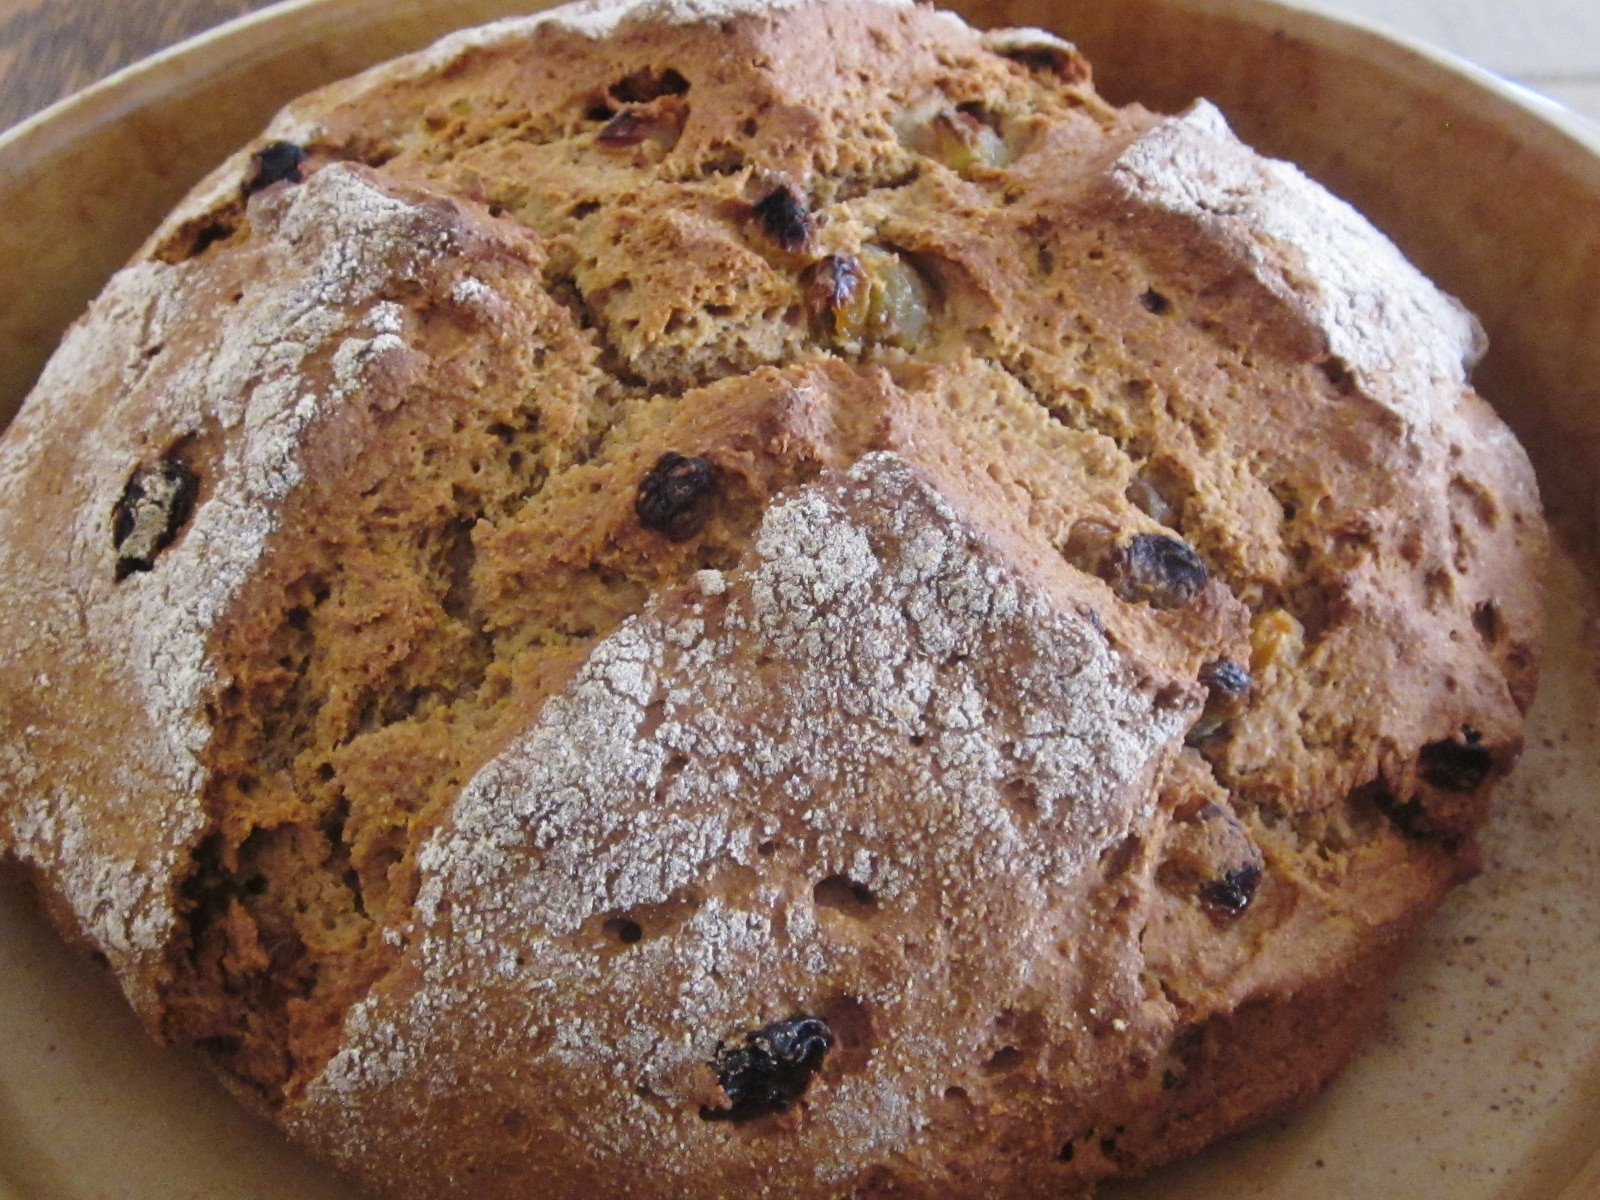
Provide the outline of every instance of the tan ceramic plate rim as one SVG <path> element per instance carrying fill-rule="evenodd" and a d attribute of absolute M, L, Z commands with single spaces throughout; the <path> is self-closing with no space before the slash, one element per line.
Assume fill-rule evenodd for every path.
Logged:
<path fill-rule="evenodd" d="M 0 133 L 0 172 L 27 166 L 66 140 L 84 123 L 105 120 L 137 108 L 152 90 L 171 91 L 172 81 L 185 75 L 202 61 L 209 73 L 216 49 L 233 50 L 233 43 L 249 41 L 264 28 L 300 19 L 300 14 L 326 7 L 330 0 L 282 0 L 219 24 L 136 61 L 60 99 Z M 155 90 L 148 85 L 153 77 L 161 82 Z"/>
<path fill-rule="evenodd" d="M 338 5 L 339 0 L 286 0 L 221 24 L 123 68 L 32 115 L 0 134 L 0 174 L 25 171 L 65 146 L 85 129 L 118 119 L 159 96 L 172 92 L 186 79 L 215 72 L 220 61 L 241 60 L 290 23 L 313 19 Z M 1410 37 L 1381 22 L 1355 19 L 1313 2 L 1284 3 L 1279 0 L 1199 0 L 1194 6 L 1218 13 L 1304 13 L 1352 34 L 1373 34 L 1437 70 L 1454 76 L 1512 105 L 1575 142 L 1586 151 L 1600 157 L 1600 126 L 1552 99 L 1499 76 L 1453 54 Z M 1600 1154 L 1599 1150 L 1557 1196 L 1555 1200 L 1592 1200 L 1600 1195 Z M 10 1200 L 15 1194 L 0 1177 L 0 1200 Z M 536 11 L 549 5 L 533 4 L 528 11 Z"/>

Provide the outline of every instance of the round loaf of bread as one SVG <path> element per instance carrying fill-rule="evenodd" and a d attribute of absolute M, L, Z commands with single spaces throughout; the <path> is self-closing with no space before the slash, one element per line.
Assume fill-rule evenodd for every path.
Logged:
<path fill-rule="evenodd" d="M 1480 331 L 1356 213 L 1286 164 L 1256 157 L 1204 101 L 1177 117 L 1105 104 L 1072 46 L 1036 29 L 979 33 L 951 15 L 893 0 L 646 0 L 621 7 L 574 6 L 469 32 L 297 102 L 189 197 L 69 333 L 0 448 L 0 847 L 27 868 L 62 931 L 104 957 L 154 1035 L 200 1048 L 235 1092 L 382 1197 L 1076 1197 L 1311 1097 L 1358 1045 L 1412 932 L 1474 865 L 1488 789 L 1515 759 L 1535 681 L 1545 529 L 1526 456 L 1467 381 Z"/>

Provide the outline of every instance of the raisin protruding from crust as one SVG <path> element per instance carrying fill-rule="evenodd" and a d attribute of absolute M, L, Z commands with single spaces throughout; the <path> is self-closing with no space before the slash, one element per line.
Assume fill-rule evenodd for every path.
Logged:
<path fill-rule="evenodd" d="M 856 335 L 868 320 L 871 291 L 864 266 L 856 254 L 829 254 L 807 269 L 801 277 L 802 291 L 813 318 L 825 334 L 835 339 L 846 339 Z"/>
<path fill-rule="evenodd" d="M 1206 702 L 1200 717 L 1186 736 L 1185 743 L 1192 747 L 1202 746 L 1223 732 L 1226 725 L 1243 711 L 1243 701 L 1252 688 L 1253 681 L 1245 667 L 1232 659 L 1220 658 L 1204 665 L 1199 672 L 1199 680 L 1208 690 Z"/>
<path fill-rule="evenodd" d="M 1176 895 L 1195 898 L 1213 922 L 1219 925 L 1240 915 L 1254 899 L 1265 872 L 1264 858 L 1244 824 L 1224 805 L 1195 796 L 1183 799 L 1174 810 L 1174 819 L 1157 873 L 1157 880 Z"/>
<path fill-rule="evenodd" d="M 1231 697 L 1246 694 L 1252 686 L 1252 679 L 1246 668 L 1236 661 L 1224 657 L 1203 665 L 1199 674 L 1199 681 L 1212 691 L 1219 691 Z"/>
<path fill-rule="evenodd" d="M 1051 72 L 1067 83 L 1085 83 L 1091 78 L 1088 63 L 1072 45 L 1052 35 L 1031 29 L 1000 29 L 986 32 L 982 38 L 984 47 L 994 53 L 1032 70 Z"/>
<path fill-rule="evenodd" d="M 801 253 L 809 243 L 814 232 L 815 222 L 803 201 L 789 185 L 779 185 L 754 205 L 753 212 L 767 233 L 788 253 Z"/>
<path fill-rule="evenodd" d="M 1059 66 L 1063 57 L 1059 51 L 1052 47 L 1016 47 L 1000 50 L 998 53 L 1031 69 L 1053 71 L 1059 72 Z"/>
<path fill-rule="evenodd" d="M 802 1015 L 745 1034 L 744 1044 L 732 1046 L 719 1042 L 712 1064 L 728 1101 L 728 1108 L 702 1108 L 701 1116 L 706 1119 L 744 1120 L 782 1112 L 800 1098 L 835 1040 L 827 1024 L 822 1018 Z"/>
<path fill-rule="evenodd" d="M 900 141 L 909 149 L 932 158 L 964 176 L 977 167 L 999 168 L 1008 165 L 1014 158 L 1012 151 L 994 127 L 983 119 L 985 114 L 964 109 L 941 108 L 929 114 L 922 112 L 907 115 L 900 123 Z M 990 117 L 998 125 L 998 118 Z"/>
<path fill-rule="evenodd" d="M 807 267 L 800 280 L 807 307 L 819 332 L 843 349 L 856 353 L 870 344 L 912 349 L 922 341 L 930 322 L 931 291 L 914 266 L 897 254 L 872 246 L 862 246 L 857 254 L 832 254 Z"/>
<path fill-rule="evenodd" d="M 715 491 L 715 480 L 711 466 L 707 460 L 670 451 L 662 455 L 640 483 L 634 511 L 643 527 L 663 534 L 672 540 L 685 540 L 699 531 L 704 519 L 703 500 Z"/>
<path fill-rule="evenodd" d="M 1228 916 L 1237 915 L 1245 910 L 1253 899 L 1262 877 L 1262 868 L 1253 862 L 1236 869 L 1225 870 L 1220 878 L 1203 882 L 1198 889 L 1201 900 L 1213 910 Z"/>
<path fill-rule="evenodd" d="M 198 491 L 198 477 L 180 458 L 168 456 L 152 467 L 140 467 L 131 476 L 114 508 L 112 518 L 113 547 L 117 552 L 115 579 L 120 581 L 132 573 L 151 570 L 157 554 L 172 542 L 190 517 Z"/>
<path fill-rule="evenodd" d="M 306 158 L 305 150 L 297 144 L 289 141 L 275 141 L 262 148 L 254 156 L 255 172 L 243 185 L 243 194 L 248 197 L 278 182 L 300 183 L 303 177 L 301 168 Z"/>
<path fill-rule="evenodd" d="M 610 87 L 609 94 L 621 103 L 646 103 L 665 96 L 682 96 L 690 90 L 690 82 L 677 69 L 669 67 L 661 72 L 647 66 L 619 80 Z"/>
<path fill-rule="evenodd" d="M 1349 802 L 1354 805 L 1369 804 L 1392 823 L 1401 834 L 1409 839 L 1424 840 L 1434 835 L 1435 831 L 1430 824 L 1420 799 L 1414 796 L 1404 801 L 1398 799 L 1388 785 L 1379 779 L 1353 789 L 1349 794 Z"/>
<path fill-rule="evenodd" d="M 1162 534 L 1144 533 L 1134 537 L 1114 555 L 1111 561 L 1109 582 L 1119 598 L 1131 603 L 1145 602 L 1158 609 L 1173 609 L 1185 606 L 1206 586 L 1210 574 L 1193 548 L 1181 539 Z"/>
<path fill-rule="evenodd" d="M 1461 793 L 1474 791 L 1486 781 L 1493 767 L 1493 759 L 1490 751 L 1478 743 L 1481 737 L 1475 730 L 1466 730 L 1463 741 L 1448 739 L 1423 745 L 1419 755 L 1419 772 L 1426 782 L 1442 791 Z"/>
<path fill-rule="evenodd" d="M 664 105 L 633 109 L 614 115 L 596 134 L 596 144 L 607 149 L 630 148 L 652 140 L 664 150 L 670 150 L 679 140 L 686 114 L 681 105 Z"/>

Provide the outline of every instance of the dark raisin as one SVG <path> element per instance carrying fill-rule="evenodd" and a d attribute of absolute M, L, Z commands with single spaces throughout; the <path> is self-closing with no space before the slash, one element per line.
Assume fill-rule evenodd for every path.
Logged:
<path fill-rule="evenodd" d="M 1199 888 L 1199 896 L 1204 903 L 1215 910 L 1230 915 L 1235 915 L 1244 911 L 1253 900 L 1262 875 L 1261 867 L 1253 862 L 1236 869 L 1225 870 L 1220 878 L 1202 883 Z"/>
<path fill-rule="evenodd" d="M 608 147 L 624 147 L 636 145 L 644 141 L 649 135 L 649 121 L 630 111 L 619 114 L 612 118 L 596 134 L 596 144 Z"/>
<path fill-rule="evenodd" d="M 660 72 L 648 67 L 634 72 L 613 84 L 609 90 L 611 96 L 622 103 L 646 103 L 664 96 L 682 96 L 690 90 L 690 83 L 680 72 L 670 67 Z"/>
<path fill-rule="evenodd" d="M 1174 808 L 1174 820 L 1162 850 L 1162 860 L 1156 872 L 1157 881 L 1176 896 L 1197 897 L 1213 921 L 1219 924 L 1235 916 L 1251 903 L 1263 874 L 1263 856 L 1246 828 L 1227 807 L 1197 796 L 1182 797 Z"/>
<path fill-rule="evenodd" d="M 1170 302 L 1167 297 L 1152 288 L 1145 291 L 1140 298 L 1142 305 L 1151 313 L 1155 315 L 1164 315 L 1170 308 Z"/>
<path fill-rule="evenodd" d="M 195 232 L 192 244 L 186 257 L 197 257 L 215 244 L 225 240 L 235 232 L 235 226 L 223 220 L 209 222 L 201 227 Z"/>
<path fill-rule="evenodd" d="M 1497 602 L 1491 599 L 1478 604 L 1473 611 L 1473 624 L 1485 642 L 1492 645 L 1499 641 L 1503 631 L 1503 623 Z"/>
<path fill-rule="evenodd" d="M 114 508 L 112 516 L 113 547 L 118 552 L 114 577 L 120 581 L 131 573 L 151 570 L 157 554 L 172 542 L 191 514 L 198 489 L 198 477 L 181 459 L 169 456 L 150 468 L 141 467 L 134 472 Z"/>
<path fill-rule="evenodd" d="M 800 279 L 807 306 L 818 325 L 828 334 L 835 337 L 848 336 L 856 326 L 864 324 L 868 289 L 866 275 L 859 258 L 852 254 L 831 254 L 811 266 Z"/>
<path fill-rule="evenodd" d="M 1338 358 L 1331 356 L 1317 362 L 1317 367 L 1340 394 L 1352 394 L 1356 389 L 1356 381 L 1348 365 Z"/>
<path fill-rule="evenodd" d="M 643 929 L 637 921 L 627 917 L 613 917 L 605 921 L 602 928 L 607 935 L 626 945 L 636 944 L 643 939 Z"/>
<path fill-rule="evenodd" d="M 306 157 L 304 149 L 295 143 L 284 141 L 275 141 L 264 147 L 254 155 L 255 172 L 244 184 L 243 193 L 248 197 L 276 183 L 286 181 L 298 184 L 302 179 L 301 167 Z"/>
<path fill-rule="evenodd" d="M 754 205 L 753 212 L 769 235 L 786 251 L 797 254 L 803 251 L 812 237 L 814 222 L 802 199 L 788 185 L 780 185 Z"/>
<path fill-rule="evenodd" d="M 999 54 L 1032 70 L 1045 71 L 1072 78 L 1082 75 L 1076 64 L 1076 56 L 1062 48 L 1044 44 L 1030 46 L 1026 45 L 1009 46 L 998 49 Z"/>
<path fill-rule="evenodd" d="M 1236 661 L 1224 658 L 1216 660 L 1203 666 L 1199 674 L 1199 679 L 1209 690 L 1221 692 L 1229 696 L 1238 696 L 1247 693 L 1252 685 L 1252 680 L 1247 670 Z"/>
<path fill-rule="evenodd" d="M 1029 69 L 1054 73 L 1068 83 L 1086 82 L 1090 75 L 1088 64 L 1072 45 L 1054 36 L 1035 29 L 1000 29 L 985 33 L 982 40 L 985 48 Z"/>
<path fill-rule="evenodd" d="M 1351 805 L 1371 804 L 1406 837 L 1414 839 L 1428 838 L 1433 832 L 1420 800 L 1414 797 L 1404 801 L 1399 800 L 1382 780 L 1376 780 L 1352 790 L 1349 795 Z"/>
<path fill-rule="evenodd" d="M 1462 793 L 1474 791 L 1486 781 L 1494 765 L 1491 752 L 1478 743 L 1482 736 L 1470 730 L 1465 743 L 1452 740 L 1437 741 L 1423 746 L 1419 756 L 1419 768 L 1422 778 L 1431 785 L 1443 791 Z"/>
<path fill-rule="evenodd" d="M 613 117 L 596 133 L 596 144 L 606 148 L 627 148 L 652 140 L 665 149 L 670 149 L 679 140 L 684 113 L 680 109 L 628 110 Z"/>
<path fill-rule="evenodd" d="M 702 1108 L 701 1116 L 706 1119 L 743 1120 L 785 1111 L 801 1096 L 834 1040 L 827 1023 L 819 1017 L 797 1016 L 746 1034 L 743 1045 L 730 1046 L 719 1042 L 712 1063 L 730 1106 L 722 1109 Z"/>
<path fill-rule="evenodd" d="M 1244 698 L 1253 686 L 1248 670 L 1232 659 L 1218 659 L 1202 666 L 1198 679 L 1209 689 L 1202 714 L 1186 736 L 1185 743 L 1192 747 L 1202 747 L 1223 733 L 1227 725 L 1244 710 Z"/>
<path fill-rule="evenodd" d="M 1207 569 L 1192 547 L 1183 540 L 1163 534 L 1140 534 L 1133 538 L 1115 554 L 1110 565 L 1110 584 L 1120 598 L 1131 603 L 1145 602 L 1158 609 L 1174 609 L 1187 605 L 1205 586 L 1209 577 Z"/>
<path fill-rule="evenodd" d="M 672 540 L 685 540 L 698 532 L 704 520 L 703 500 L 715 491 L 715 481 L 711 466 L 705 459 L 669 452 L 662 455 L 640 483 L 636 498 L 635 511 L 640 523 L 646 528 L 663 534 Z"/>

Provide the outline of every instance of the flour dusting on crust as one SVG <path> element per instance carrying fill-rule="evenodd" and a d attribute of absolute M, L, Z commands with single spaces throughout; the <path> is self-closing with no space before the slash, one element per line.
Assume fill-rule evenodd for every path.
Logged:
<path fill-rule="evenodd" d="M 844 1179 L 864 1157 L 904 1149 L 938 1101 L 939 1081 L 977 1054 L 995 1009 L 1012 1002 L 1049 954 L 1050 913 L 1099 853 L 1150 814 L 1148 782 L 1195 714 L 1193 688 L 1161 689 L 1081 615 L 1061 611 L 1007 566 L 901 458 L 878 452 L 835 481 L 805 488 L 769 508 L 746 570 L 700 573 L 607 638 L 528 732 L 479 772 L 421 858 L 424 876 L 408 966 L 349 1014 L 345 1044 L 296 1108 L 302 1130 L 333 1129 L 349 1154 L 371 1109 L 395 1112 L 392 1089 L 418 1089 L 416 1104 L 446 1100 L 469 1062 L 508 1055 L 568 1061 L 574 1096 L 546 1096 L 556 1106 L 599 1083 L 581 1138 L 592 1155 L 686 1174 L 708 1129 L 693 1099 L 694 1080 L 720 1039 L 841 992 L 874 1009 L 897 1034 L 860 1074 L 826 1081 L 792 1144 L 766 1150 L 822 1179 Z M 789 883 L 802 846 L 804 881 L 844 875 L 886 907 L 915 912 L 948 947 L 926 978 L 864 985 L 863 964 L 875 954 Z M 677 927 L 612 958 L 595 953 L 590 933 L 605 918 L 679 904 L 687 910 Z M 770 1012 L 749 1010 L 768 978 L 812 976 L 811 995 L 769 995 Z M 965 1013 L 946 989 L 946 972 L 982 993 Z M 661 1103 L 627 1099 L 634 1084 Z"/>
<path fill-rule="evenodd" d="M 980 33 L 903 0 L 644 0 L 576 5 L 470 32 L 297 101 L 190 196 L 66 342 L 0 453 L 0 672 L 4 677 L 0 847 L 34 866 L 58 924 L 100 947 L 152 1027 L 199 1050 L 313 1150 L 389 1196 L 637 1195 L 1064 1195 L 1152 1165 L 1314 1094 L 1353 1050 L 1409 932 L 1466 869 L 1488 786 L 1513 761 L 1536 662 L 1542 526 L 1527 460 L 1464 382 L 1475 327 L 1365 222 L 1287 165 L 1256 159 L 1205 104 L 1176 119 L 1106 105 L 1071 48 L 1037 29 Z M 798 1016 L 825 1021 L 834 1042 L 787 1110 L 740 1114 L 719 1051 Z M 113 517 L 135 471 L 200 482 L 175 541 L 128 574 L 113 544 Z M 300 144 L 303 179 L 247 188 L 265 141 Z"/>
<path fill-rule="evenodd" d="M 443 68 L 471 51 L 491 49 L 528 36 L 542 27 L 556 27 L 600 41 L 628 28 L 647 25 L 686 25 L 715 23 L 741 16 L 766 16 L 812 4 L 817 0 L 577 0 L 533 14 L 508 18 L 449 35 L 427 49 L 380 70 L 399 68 L 412 76 Z M 914 7 L 914 0 L 859 0 L 863 2 L 907 9 Z"/>
<path fill-rule="evenodd" d="M 1243 260 L 1258 280 L 1306 317 L 1326 340 L 1328 352 L 1344 364 L 1364 392 L 1420 429 L 1431 426 L 1441 397 L 1466 386 L 1466 369 L 1483 352 L 1483 332 L 1466 309 L 1431 283 L 1356 210 L 1310 180 L 1293 164 L 1262 158 L 1235 137 L 1217 107 L 1201 99 L 1181 116 L 1165 119 L 1131 145 L 1116 162 L 1112 178 L 1132 199 L 1190 218 Z"/>
<path fill-rule="evenodd" d="M 558 29 L 598 41 L 638 27 L 714 24 L 742 16 L 770 16 L 815 4 L 819 0 L 578 0 L 535 13 L 502 19 L 445 36 L 423 50 L 377 66 L 335 87 L 344 102 L 394 84 L 422 78 L 450 67 L 470 53 L 494 51 L 531 38 L 544 29 Z M 317 136 L 320 127 L 315 115 L 319 93 L 285 107 L 270 123 L 261 140 L 309 141 Z M 203 185 L 204 200 L 191 193 L 180 212 L 188 216 L 232 192 L 229 186 L 243 178 L 250 156 L 241 153 Z M 853 0 L 857 3 L 893 8 L 914 9 L 916 0 Z M 963 23 L 952 13 L 931 14 L 953 29 L 966 29 Z M 1049 35 L 1039 35 L 1062 47 L 1069 45 Z"/>
<path fill-rule="evenodd" d="M 800 7 L 816 0 L 578 0 L 530 18 L 535 22 L 556 25 L 597 39 L 612 36 L 622 28 L 649 23 L 675 25 L 714 23 L 745 15 L 761 16 Z M 915 0 L 869 0 L 890 7 L 912 8 Z"/>
<path fill-rule="evenodd" d="M 50 753 L 26 738 L 4 749 L 11 831 L 20 856 L 50 867 L 82 926 L 134 984 L 136 1006 L 156 1003 L 149 979 L 178 921 L 174 892 L 191 846 L 205 829 L 200 758 L 209 738 L 203 702 L 219 683 L 206 652 L 211 631 L 260 560 L 284 500 L 302 477 L 297 453 L 311 423 L 360 383 L 360 362 L 399 343 L 395 306 L 375 303 L 384 289 L 450 248 L 452 232 L 439 214 L 391 194 L 355 168 L 335 165 L 296 188 L 261 195 L 251 207 L 264 257 L 250 303 L 223 308 L 210 335 L 166 375 L 150 364 L 197 326 L 196 309 L 216 306 L 196 265 L 141 262 L 118 274 L 85 319 L 70 331 L 0 457 L 0 497 L 10 525 L 32 510 L 16 493 L 34 482 L 30 469 L 67 413 L 107 396 L 137 419 L 90 421 L 74 454 L 73 522 L 61 546 L 28 553 L 60 553 L 67 564 L 46 569 L 22 558 L 20 530 L 0 529 L 0 566 L 15 580 L 66 578 L 70 589 L 12 583 L 0 603 L 35 615 L 9 617 L 8 628 L 32 627 L 35 638 L 5 647 L 7 658 L 45 661 L 63 677 L 97 672 L 110 703 L 127 702 L 139 718 L 118 731 L 120 754 L 102 756 L 115 778 L 79 788 L 68 772 L 45 777 L 37 764 Z M 111 517 L 128 479 L 143 460 L 210 429 L 229 435 L 229 450 L 204 482 L 211 488 L 176 543 L 160 554 L 153 570 L 114 579 Z M 44 738 L 93 721 L 55 717 L 27 729 Z M 331 387 L 307 375 L 311 360 L 332 355 Z M 373 339 L 345 338 L 345 331 L 365 320 L 378 330 Z M 47 702 L 54 685 L 48 675 L 39 682 Z M 136 858 L 126 846 L 155 848 Z"/>

